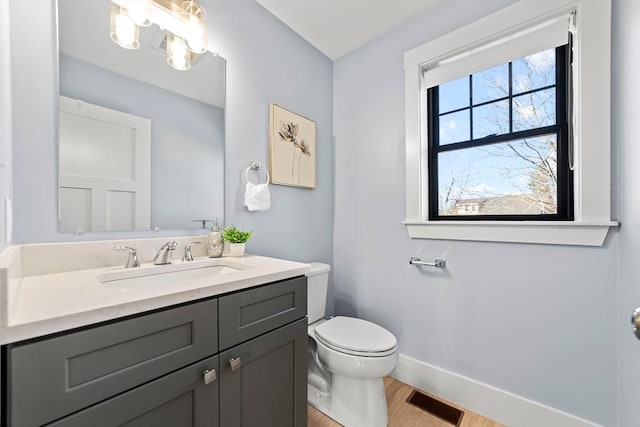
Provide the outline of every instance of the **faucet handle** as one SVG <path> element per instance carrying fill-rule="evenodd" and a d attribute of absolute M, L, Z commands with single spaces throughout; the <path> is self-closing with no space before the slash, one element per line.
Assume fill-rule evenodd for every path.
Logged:
<path fill-rule="evenodd" d="M 192 244 L 201 244 L 201 242 L 199 241 L 192 241 L 194 242 L 190 242 L 185 245 L 184 254 L 182 260 L 183 261 L 193 261 L 194 259 L 192 255 L 191 248 Z"/>
<path fill-rule="evenodd" d="M 115 246 L 111 248 L 111 249 L 115 251 L 128 251 L 128 259 L 125 265 L 125 268 L 131 268 L 138 267 L 141 265 L 140 264 L 137 257 L 137 252 L 135 248 L 124 246 Z"/>

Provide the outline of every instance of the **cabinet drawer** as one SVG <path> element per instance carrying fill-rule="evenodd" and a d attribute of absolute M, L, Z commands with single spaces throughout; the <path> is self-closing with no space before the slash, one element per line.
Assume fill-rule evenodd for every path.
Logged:
<path fill-rule="evenodd" d="M 307 312 L 307 278 L 303 276 L 224 296 L 219 299 L 219 319 L 220 325 L 219 344 L 220 350 L 223 350 L 306 316 Z"/>
<path fill-rule="evenodd" d="M 217 380 L 208 384 L 204 383 L 203 374 L 205 370 L 218 370 L 218 357 L 214 356 L 199 362 L 106 401 L 93 406 L 49 425 L 51 427 L 110 427 L 114 426 L 129 427 L 218 427 L 219 423 L 218 405 L 219 385 Z"/>
<path fill-rule="evenodd" d="M 34 426 L 43 424 L 84 408 L 165 374 L 183 367 L 217 352 L 217 299 L 192 304 L 34 342 L 8 346 L 8 386 L 8 418 L 12 426 Z"/>

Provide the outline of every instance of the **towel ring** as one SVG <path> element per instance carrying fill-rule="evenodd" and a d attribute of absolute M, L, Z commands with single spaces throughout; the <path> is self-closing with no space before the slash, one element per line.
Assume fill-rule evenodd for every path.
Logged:
<path fill-rule="evenodd" d="M 259 172 L 260 167 L 261 168 L 265 171 L 266 177 L 266 182 L 263 184 L 268 184 L 270 180 L 270 177 L 268 172 L 266 169 L 260 162 L 256 161 L 252 162 L 250 166 L 246 168 L 245 172 L 245 176 L 246 182 L 250 182 L 248 176 L 249 170 L 255 170 Z"/>

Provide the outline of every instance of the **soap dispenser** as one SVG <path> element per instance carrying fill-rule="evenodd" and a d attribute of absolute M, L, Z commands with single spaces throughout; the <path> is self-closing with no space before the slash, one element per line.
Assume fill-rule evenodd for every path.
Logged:
<path fill-rule="evenodd" d="M 207 244 L 208 252 L 209 257 L 213 258 L 217 258 L 222 256 L 223 251 L 224 247 L 224 241 L 222 233 L 218 225 L 218 220 L 216 219 L 213 226 L 211 234 L 209 235 Z"/>

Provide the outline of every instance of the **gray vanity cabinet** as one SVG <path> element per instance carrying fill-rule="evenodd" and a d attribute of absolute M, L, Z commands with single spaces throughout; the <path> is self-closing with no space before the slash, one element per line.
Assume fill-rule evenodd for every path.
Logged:
<path fill-rule="evenodd" d="M 306 392 L 307 300 L 306 277 L 297 277 L 205 300 L 198 301 L 105 324 L 8 345 L 4 348 L 3 375 L 3 427 L 55 426 L 60 427 L 110 427 L 114 426 L 143 427 L 306 427 Z"/>

